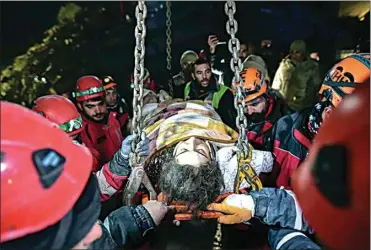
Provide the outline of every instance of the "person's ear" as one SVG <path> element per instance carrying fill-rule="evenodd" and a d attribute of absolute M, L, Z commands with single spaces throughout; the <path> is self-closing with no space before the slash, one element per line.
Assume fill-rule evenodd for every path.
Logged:
<path fill-rule="evenodd" d="M 82 110 L 82 106 L 81 103 L 78 102 L 77 105 L 78 109 L 81 110 Z"/>

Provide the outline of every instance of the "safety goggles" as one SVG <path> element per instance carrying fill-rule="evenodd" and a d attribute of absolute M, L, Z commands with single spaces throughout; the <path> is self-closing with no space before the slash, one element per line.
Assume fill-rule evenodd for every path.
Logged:
<path fill-rule="evenodd" d="M 327 76 L 327 79 L 331 80 L 329 81 L 324 80 L 326 81 L 322 84 L 330 87 L 341 97 L 343 97 L 347 94 L 340 88 L 343 87 L 354 88 L 356 87 L 356 83 L 348 82 L 336 82 L 332 81 L 332 80 L 331 76 Z M 325 97 L 324 95 L 325 93 L 321 94 Z M 324 92 L 326 92 L 325 90 Z"/>
<path fill-rule="evenodd" d="M 91 95 L 103 92 L 105 91 L 104 87 L 93 87 L 91 88 L 90 88 L 86 90 L 78 92 L 73 92 L 72 95 L 75 99 L 75 97 L 79 97 L 84 96 Z"/>
<path fill-rule="evenodd" d="M 82 120 L 81 116 L 76 119 L 71 120 L 63 124 L 59 125 L 60 128 L 67 133 L 70 133 L 77 130 L 82 128 Z"/>

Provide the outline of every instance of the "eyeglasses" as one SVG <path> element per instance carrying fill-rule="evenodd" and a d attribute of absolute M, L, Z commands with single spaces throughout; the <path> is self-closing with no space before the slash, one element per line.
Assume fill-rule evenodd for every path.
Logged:
<path fill-rule="evenodd" d="M 71 120 L 63 124 L 59 125 L 60 128 L 67 133 L 70 133 L 77 130 L 82 128 L 82 120 L 81 116 L 76 119 Z"/>

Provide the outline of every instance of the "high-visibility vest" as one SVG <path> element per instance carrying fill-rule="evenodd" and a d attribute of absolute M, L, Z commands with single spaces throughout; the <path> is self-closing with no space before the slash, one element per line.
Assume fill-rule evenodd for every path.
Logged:
<path fill-rule="evenodd" d="M 219 85 L 219 90 L 216 92 L 214 92 L 212 100 L 212 106 L 216 109 L 218 109 L 219 105 L 219 103 L 222 97 L 227 90 L 229 90 L 231 89 L 224 85 Z M 191 86 L 191 82 L 188 82 L 185 87 L 184 92 L 184 99 L 186 100 L 190 92 Z"/>

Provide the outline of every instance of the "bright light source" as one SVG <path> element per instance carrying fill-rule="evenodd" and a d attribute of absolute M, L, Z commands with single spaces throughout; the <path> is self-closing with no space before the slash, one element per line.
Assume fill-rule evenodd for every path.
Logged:
<path fill-rule="evenodd" d="M 160 9 L 164 8 L 163 7 L 163 4 L 160 4 Z"/>
<path fill-rule="evenodd" d="M 7 167 L 8 166 L 4 163 L 1 163 L 1 172 L 5 170 Z"/>
<path fill-rule="evenodd" d="M 154 11 L 157 12 L 158 12 L 158 8 L 154 8 Z"/>

